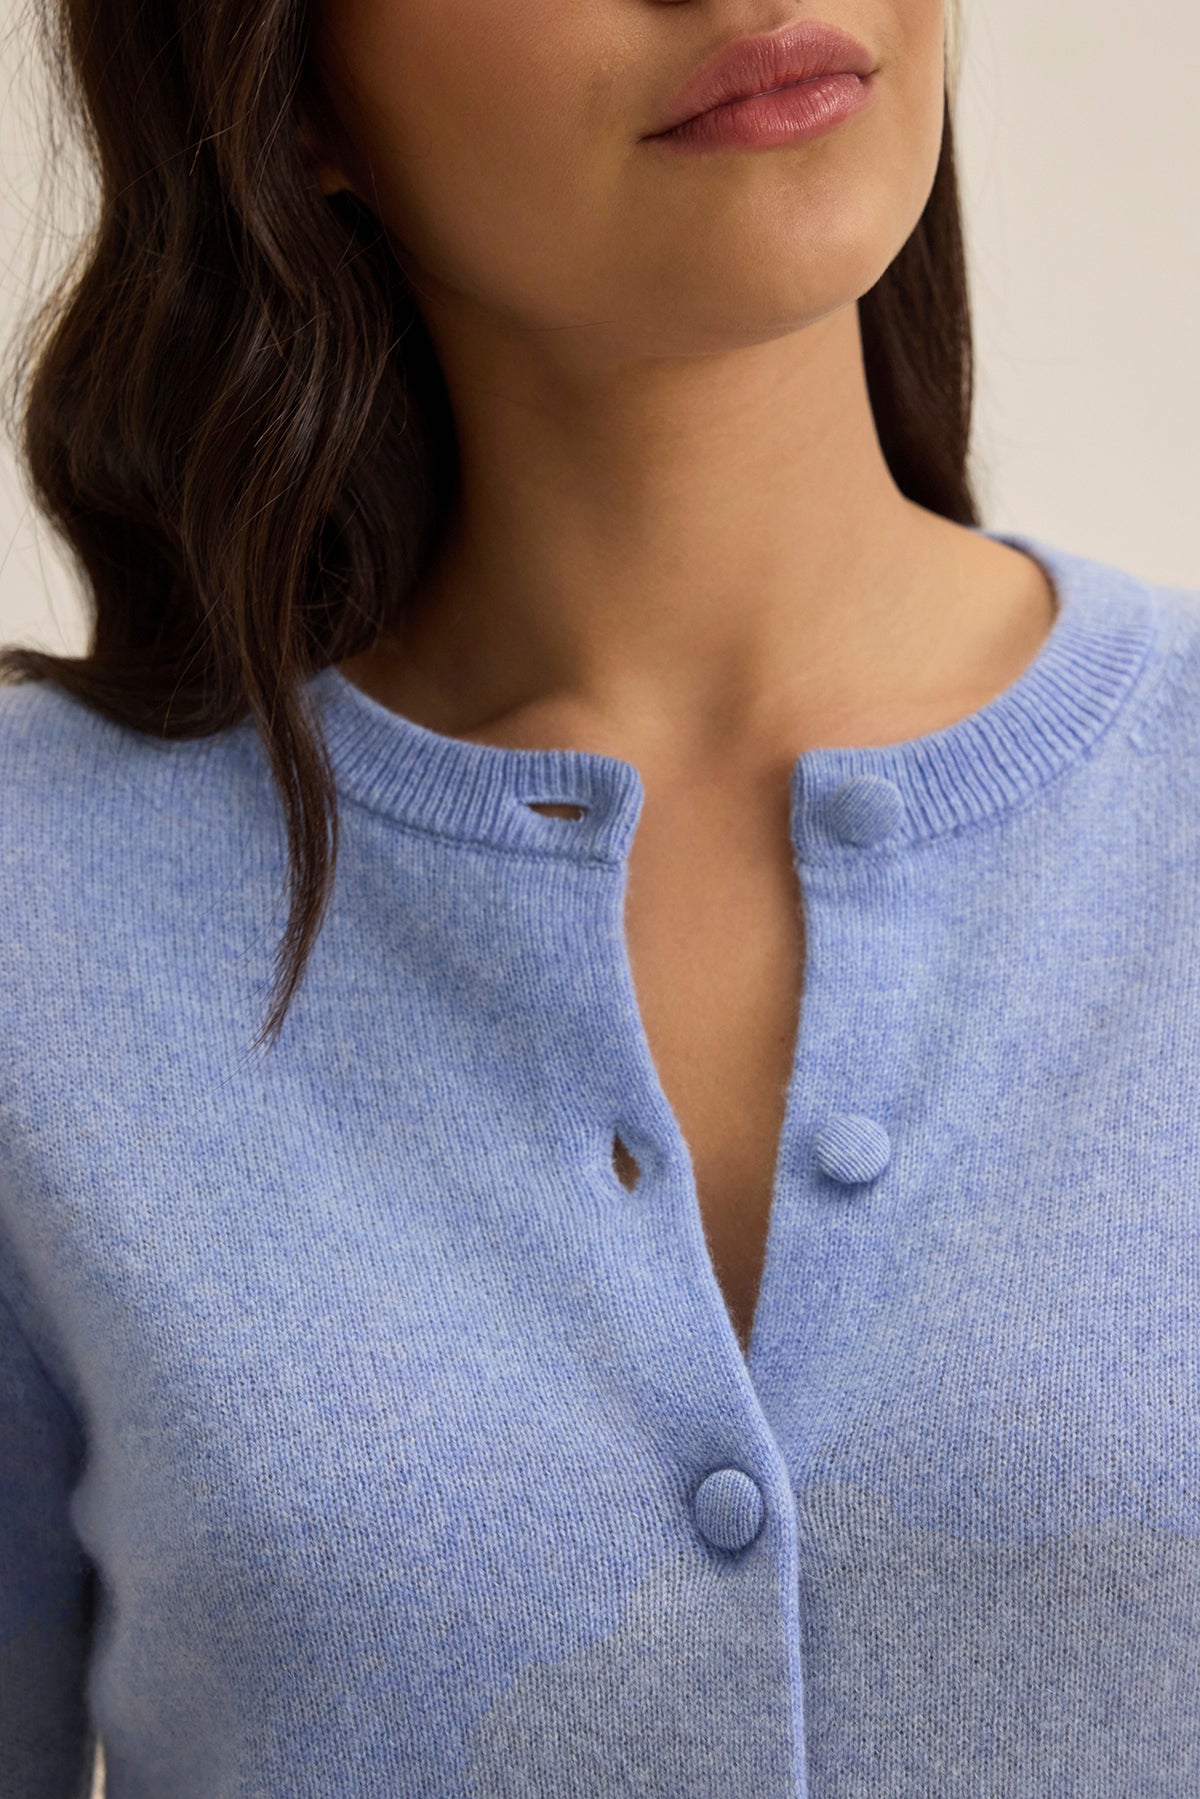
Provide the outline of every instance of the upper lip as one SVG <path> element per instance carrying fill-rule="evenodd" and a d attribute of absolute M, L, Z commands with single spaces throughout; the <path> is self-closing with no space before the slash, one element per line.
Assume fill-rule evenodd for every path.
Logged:
<path fill-rule="evenodd" d="M 841 30 L 822 22 L 803 20 L 773 33 L 743 38 L 721 48 L 695 71 L 669 106 L 662 121 L 648 135 L 659 135 L 718 106 L 831 73 L 852 73 L 864 78 L 876 71 L 871 53 L 860 42 Z"/>

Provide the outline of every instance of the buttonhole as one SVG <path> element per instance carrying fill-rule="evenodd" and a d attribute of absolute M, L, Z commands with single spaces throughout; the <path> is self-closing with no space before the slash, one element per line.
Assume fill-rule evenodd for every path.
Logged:
<path fill-rule="evenodd" d="M 641 1171 L 638 1163 L 619 1135 L 614 1132 L 613 1147 L 613 1167 L 618 1179 L 626 1189 L 632 1190 L 640 1178 Z"/>
<path fill-rule="evenodd" d="M 579 804 L 563 802 L 525 802 L 529 807 L 544 816 L 577 820 L 584 817 L 588 808 Z"/>

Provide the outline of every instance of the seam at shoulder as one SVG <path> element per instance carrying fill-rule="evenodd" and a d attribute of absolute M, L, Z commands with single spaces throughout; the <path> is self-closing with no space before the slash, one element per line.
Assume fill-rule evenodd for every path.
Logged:
<path fill-rule="evenodd" d="M 1170 605 L 1170 619 L 1163 627 L 1166 635 L 1151 678 L 1147 681 L 1124 725 L 1124 736 L 1131 749 L 1142 755 L 1153 755 L 1165 749 L 1177 733 L 1170 702 L 1178 697 L 1190 667 L 1194 666 L 1200 675 L 1200 590 L 1162 589 L 1160 594 Z M 1200 712 L 1200 686 L 1198 682 L 1196 696 L 1197 708 Z"/>

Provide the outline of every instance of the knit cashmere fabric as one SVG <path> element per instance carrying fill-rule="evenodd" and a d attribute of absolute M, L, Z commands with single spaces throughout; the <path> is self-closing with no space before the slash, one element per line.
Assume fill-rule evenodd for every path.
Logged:
<path fill-rule="evenodd" d="M 644 788 L 633 764 L 592 751 L 507 748 L 443 736 L 385 709 L 331 665 L 308 685 L 340 789 L 341 843 L 332 903 L 277 1045 L 257 1051 L 287 911 L 284 816 L 252 722 L 188 743 L 141 736 L 41 683 L 0 689 L 0 1787 L 5 1799 L 83 1796 L 98 1735 L 111 1799 L 1057 1799 L 1182 1799 L 1200 1792 L 1200 598 L 1022 534 L 983 532 L 1041 562 L 1057 594 L 1053 630 L 1014 685 L 948 728 L 888 746 L 809 749 L 791 768 L 789 819 L 807 960 L 757 1314 L 744 1358 L 712 1271 L 688 1152 L 647 1046 L 627 954 L 623 898 Z M 617 1137 L 638 1163 L 630 1185 L 613 1164 Z"/>

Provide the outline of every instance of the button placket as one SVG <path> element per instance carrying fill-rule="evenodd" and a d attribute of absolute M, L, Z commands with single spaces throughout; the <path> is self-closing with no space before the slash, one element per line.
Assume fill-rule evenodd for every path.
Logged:
<path fill-rule="evenodd" d="M 855 1111 L 834 1113 L 815 1134 L 812 1147 L 817 1165 L 826 1176 L 844 1186 L 861 1186 L 875 1181 L 889 1165 L 892 1139 L 879 1121 Z M 842 842 L 858 847 L 870 847 L 895 835 L 905 816 L 904 800 L 894 782 L 882 776 L 863 772 L 846 779 L 829 797 L 827 815 L 831 829 Z"/>

